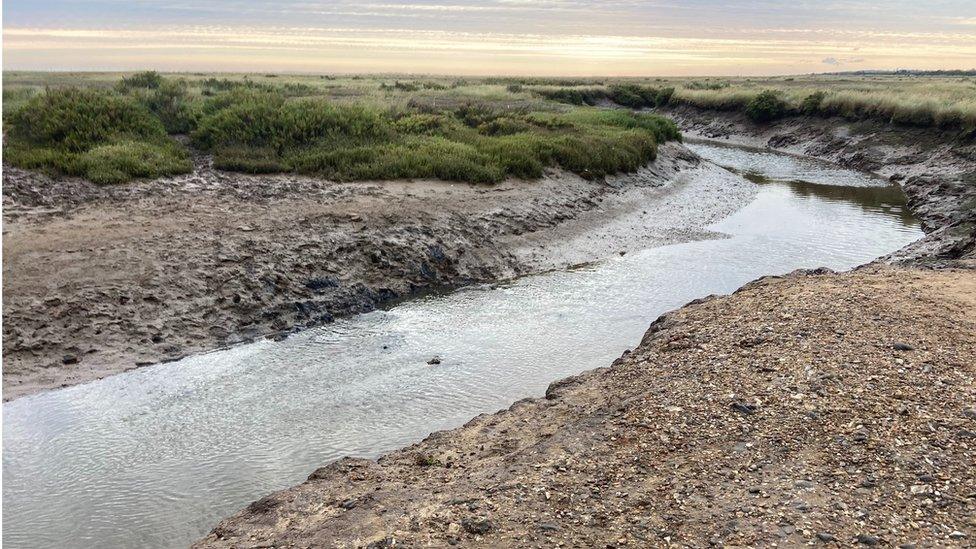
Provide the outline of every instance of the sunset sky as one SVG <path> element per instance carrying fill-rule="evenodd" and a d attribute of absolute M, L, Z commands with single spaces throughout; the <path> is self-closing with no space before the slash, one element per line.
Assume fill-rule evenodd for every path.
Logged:
<path fill-rule="evenodd" d="M 726 2 L 715 0 L 540 0 L 350 1 L 282 0 L 278 1 L 200 0 L 8 0 L 3 3 L 3 69 L 108 70 L 137 69 L 215 71 L 344 72 L 398 72 L 472 74 L 607 75 L 764 75 L 867 69 L 976 69 L 976 0 L 865 0 L 783 1 L 761 0 Z"/>

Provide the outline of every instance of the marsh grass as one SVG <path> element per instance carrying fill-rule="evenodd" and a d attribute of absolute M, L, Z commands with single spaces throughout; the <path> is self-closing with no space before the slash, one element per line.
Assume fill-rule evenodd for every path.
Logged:
<path fill-rule="evenodd" d="M 97 183 L 116 183 L 138 177 L 151 177 L 188 172 L 191 166 L 185 149 L 168 138 L 162 122 L 143 105 L 131 98 L 104 91 L 74 88 L 51 89 L 33 96 L 11 116 L 9 134 L 4 150 L 4 161 L 16 166 L 85 177 Z"/>
<path fill-rule="evenodd" d="M 384 109 L 356 104 L 346 105 L 319 99 L 288 101 L 274 93 L 224 102 L 219 99 L 204 108 L 207 113 L 192 136 L 195 146 L 213 153 L 215 165 L 222 169 L 258 173 L 286 171 L 319 175 L 338 180 L 427 178 L 484 183 L 498 182 L 508 177 L 539 178 L 547 167 L 559 166 L 588 178 L 635 170 L 655 157 L 657 143 L 680 138 L 674 124 L 656 115 L 581 108 L 565 113 L 499 109 L 479 102 L 436 111 Z"/>
<path fill-rule="evenodd" d="M 654 157 L 657 143 L 679 138 L 675 126 L 661 117 L 630 111 L 683 103 L 707 109 L 744 112 L 761 122 L 791 115 L 830 116 L 914 126 L 969 130 L 976 128 L 976 79 L 958 76 L 800 76 L 785 78 L 661 78 L 645 79 L 469 78 L 399 75 L 304 75 L 6 72 L 4 78 L 5 162 L 18 166 L 82 176 L 104 183 L 189 171 L 188 149 L 166 134 L 190 134 L 190 146 L 212 153 L 217 169 L 258 173 L 298 172 L 342 179 L 436 178 L 490 183 L 508 177 L 537 177 L 556 165 L 589 178 L 635 169 Z M 606 110 L 593 105 L 629 107 Z"/>
<path fill-rule="evenodd" d="M 655 157 L 658 143 L 680 138 L 674 123 L 652 114 L 565 107 L 539 98 L 534 92 L 502 83 L 395 79 L 391 85 L 380 79 L 326 78 L 295 80 L 289 76 L 225 77 L 186 75 L 176 78 L 150 73 L 129 74 L 111 84 L 98 80 L 89 87 L 51 87 L 42 92 L 25 85 L 21 107 L 9 116 L 9 136 L 3 159 L 13 165 L 85 177 L 103 184 L 189 171 L 188 150 L 166 134 L 189 133 L 191 146 L 211 154 L 218 169 L 254 173 L 304 172 L 339 180 L 426 178 L 493 184 L 508 177 L 537 178 L 548 168 L 558 166 L 590 179 L 637 169 Z"/>
<path fill-rule="evenodd" d="M 665 105 L 689 105 L 708 110 L 744 112 L 758 121 L 768 121 L 780 117 L 796 115 L 821 116 L 838 116 L 852 121 L 871 120 L 901 125 L 966 130 L 976 129 L 976 79 L 966 76 L 913 76 L 907 75 L 853 76 L 806 76 L 766 78 L 700 79 L 689 78 L 612 79 L 600 85 L 585 80 L 565 82 L 561 85 L 527 86 L 523 89 L 549 100 L 578 105 L 593 105 L 605 100 L 635 109 Z M 670 90 L 671 94 L 652 99 L 648 90 Z"/>
<path fill-rule="evenodd" d="M 971 78 L 948 77 L 877 76 L 873 77 L 814 76 L 766 79 L 733 79 L 728 86 L 715 89 L 707 86 L 687 86 L 683 80 L 671 80 L 677 87 L 671 104 L 686 104 L 711 110 L 743 111 L 765 91 L 772 92 L 783 101 L 785 108 L 780 115 L 837 116 L 853 121 L 872 120 L 900 125 L 968 130 L 976 129 L 976 84 Z"/>

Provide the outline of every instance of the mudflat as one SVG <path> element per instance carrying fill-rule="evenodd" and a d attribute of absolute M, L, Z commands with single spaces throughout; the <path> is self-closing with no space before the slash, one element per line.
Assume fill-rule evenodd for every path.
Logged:
<path fill-rule="evenodd" d="M 424 546 L 462 543 L 466 546 L 636 546 L 729 544 L 738 546 L 799 545 L 807 543 L 965 545 L 976 535 L 976 480 L 971 471 L 976 455 L 976 273 L 972 259 L 941 270 L 871 266 L 847 273 L 803 272 L 757 280 L 729 296 L 700 300 L 656 320 L 638 347 L 609 366 L 552 384 L 544 398 L 524 400 L 497 414 L 479 416 L 460 429 L 439 433 L 378 460 L 344 459 L 315 471 L 304 484 L 263 498 L 217 526 L 197 547 Z"/>
<path fill-rule="evenodd" d="M 284 337 L 293 330 L 326 323 L 338 316 L 368 311 L 387 302 L 430 289 L 498 279 L 595 260 L 618 252 L 705 237 L 704 227 L 747 203 L 756 192 L 747 182 L 699 159 L 679 144 L 662 145 L 657 161 L 635 173 L 593 182 L 556 169 L 537 181 L 511 180 L 492 186 L 426 180 L 341 183 L 297 176 L 251 176 L 214 171 L 201 156 L 192 174 L 118 186 L 99 186 L 77 179 L 49 179 L 40 174 L 9 168 L 4 169 L 4 399 L 95 379 L 141 366 L 263 337 Z"/>

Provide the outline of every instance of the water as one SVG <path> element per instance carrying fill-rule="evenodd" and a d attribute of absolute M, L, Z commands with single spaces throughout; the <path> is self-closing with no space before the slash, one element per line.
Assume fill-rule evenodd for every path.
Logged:
<path fill-rule="evenodd" d="M 524 278 L 505 285 L 479 287 L 413 301 L 302 333 L 283 342 L 266 341 L 122 374 L 89 384 L 20 399 L 3 405 L 3 541 L 6 547 L 183 547 L 209 530 L 219 520 L 269 492 L 300 482 L 316 467 L 343 456 L 375 456 L 416 441 L 432 431 L 458 426 L 479 413 L 495 411 L 525 396 L 540 396 L 551 381 L 605 364 L 638 343 L 649 323 L 660 314 L 706 294 L 728 292 L 756 277 L 806 267 L 852 268 L 921 237 L 917 223 L 905 212 L 903 195 L 880 179 L 793 157 L 697 143 L 690 145 L 700 153 L 761 183 L 753 203 L 711 228 L 731 237 L 652 249 L 613 258 L 585 268 Z M 440 366 L 426 364 L 434 354 L 444 358 Z"/>

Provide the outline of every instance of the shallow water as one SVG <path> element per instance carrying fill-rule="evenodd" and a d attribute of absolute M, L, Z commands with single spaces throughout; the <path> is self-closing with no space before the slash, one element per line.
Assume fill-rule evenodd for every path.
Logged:
<path fill-rule="evenodd" d="M 584 268 L 528 277 L 503 285 L 478 287 L 421 299 L 305 332 L 281 342 L 265 341 L 138 370 L 84 385 L 24 398 L 3 405 L 3 543 L 8 547 L 111 547 L 184 546 L 204 534 L 219 520 L 265 494 L 301 482 L 315 468 L 345 455 L 372 457 L 416 441 L 432 431 L 458 426 L 479 413 L 495 411 L 525 396 L 540 396 L 551 381 L 605 364 L 637 344 L 649 323 L 662 313 L 709 293 L 726 293 L 759 276 L 822 266 L 845 270 L 919 239 L 921 230 L 904 208 L 904 196 L 882 180 L 833 166 L 770 153 L 693 142 L 692 149 L 761 183 L 754 202 L 711 228 L 730 237 L 663 247 L 612 258 Z M 426 364 L 434 354 L 443 357 L 440 365 Z"/>

